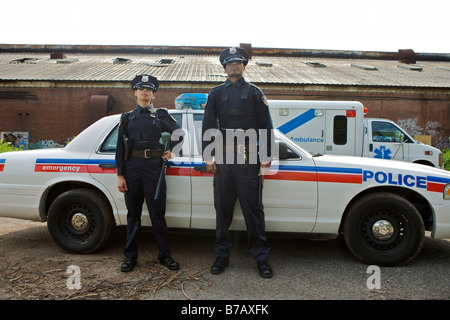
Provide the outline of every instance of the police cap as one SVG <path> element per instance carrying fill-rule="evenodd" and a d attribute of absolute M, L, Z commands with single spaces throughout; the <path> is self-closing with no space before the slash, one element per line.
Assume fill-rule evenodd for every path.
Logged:
<path fill-rule="evenodd" d="M 137 75 L 131 82 L 131 86 L 133 90 L 133 91 L 138 89 L 139 88 L 148 88 L 152 90 L 154 92 L 156 92 L 159 86 L 159 82 L 158 82 L 157 78 L 150 75 L 144 74 L 140 75 Z"/>
<path fill-rule="evenodd" d="M 244 48 L 236 47 L 232 47 L 223 51 L 222 52 L 220 56 L 220 62 L 224 68 L 228 63 L 235 61 L 242 61 L 245 67 L 247 65 L 249 57 L 247 52 Z"/>

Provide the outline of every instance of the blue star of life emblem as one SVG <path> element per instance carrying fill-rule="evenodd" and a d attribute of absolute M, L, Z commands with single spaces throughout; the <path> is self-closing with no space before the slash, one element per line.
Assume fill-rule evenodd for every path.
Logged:
<path fill-rule="evenodd" d="M 391 159 L 391 153 L 392 153 L 390 149 L 385 146 L 380 146 L 380 147 L 374 150 L 375 155 L 374 158 L 385 159 Z"/>

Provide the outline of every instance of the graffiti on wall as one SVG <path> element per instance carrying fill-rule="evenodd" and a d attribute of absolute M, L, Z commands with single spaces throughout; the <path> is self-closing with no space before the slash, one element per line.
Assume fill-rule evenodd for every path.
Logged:
<path fill-rule="evenodd" d="M 432 145 L 437 148 L 442 149 L 449 146 L 449 137 L 443 137 L 440 131 L 441 127 L 441 123 L 438 121 L 428 121 L 425 125 L 425 127 L 422 127 L 417 124 L 417 118 L 411 118 L 409 119 L 402 119 L 397 121 L 398 125 L 404 129 L 413 136 L 426 135 L 431 136 L 432 141 Z"/>
<path fill-rule="evenodd" d="M 1 139 L 2 139 L 7 142 L 14 146 L 23 150 L 27 150 L 28 149 L 29 139 L 29 133 L 27 132 L 1 132 Z"/>
<path fill-rule="evenodd" d="M 52 140 L 41 140 L 34 143 L 29 142 L 29 132 L 0 132 L 0 138 L 14 146 L 22 150 L 40 149 L 55 148 L 60 148 L 64 147 L 67 142 L 64 144 L 59 144 Z"/>
<path fill-rule="evenodd" d="M 56 143 L 54 140 L 41 140 L 34 143 L 29 143 L 29 149 L 41 149 L 56 148 L 60 148 L 64 147 L 64 145 Z"/>

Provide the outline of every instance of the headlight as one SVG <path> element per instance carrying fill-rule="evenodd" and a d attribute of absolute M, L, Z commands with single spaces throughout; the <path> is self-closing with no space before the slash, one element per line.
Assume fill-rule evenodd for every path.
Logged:
<path fill-rule="evenodd" d="M 448 184 L 444 187 L 443 196 L 445 200 L 450 200 L 450 184 Z"/>

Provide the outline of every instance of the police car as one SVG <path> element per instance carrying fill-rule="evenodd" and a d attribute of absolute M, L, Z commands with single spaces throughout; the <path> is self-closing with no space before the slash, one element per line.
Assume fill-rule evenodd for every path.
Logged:
<path fill-rule="evenodd" d="M 263 192 L 267 231 L 305 234 L 312 238 L 335 238 L 342 233 L 351 252 L 365 263 L 381 265 L 399 265 L 410 261 L 421 251 L 426 230 L 430 230 L 433 238 L 450 238 L 450 172 L 417 164 L 355 157 L 314 155 L 299 147 L 278 131 L 276 137 L 279 148 L 279 159 L 272 161 L 271 174 L 265 176 Z M 93 253 L 106 243 L 111 232 L 116 225 L 125 225 L 127 212 L 123 194 L 117 190 L 117 176 L 114 159 L 120 115 L 112 115 L 101 119 L 86 129 L 64 148 L 11 152 L 0 154 L 0 216 L 42 221 L 46 221 L 52 238 L 62 249 L 75 253 Z M 186 132 L 184 146 L 166 170 L 167 190 L 167 222 L 170 228 L 215 229 L 215 212 L 213 202 L 212 175 L 197 168 L 205 165 L 201 156 L 201 130 L 203 110 L 171 110 L 171 114 Z M 232 229 L 245 230 L 243 217 L 237 204 Z M 142 225 L 151 226 L 148 214 L 142 215 Z"/>

